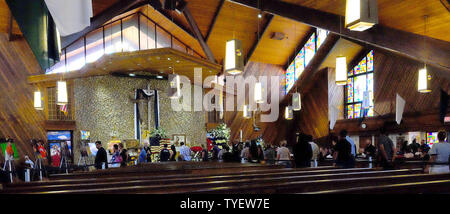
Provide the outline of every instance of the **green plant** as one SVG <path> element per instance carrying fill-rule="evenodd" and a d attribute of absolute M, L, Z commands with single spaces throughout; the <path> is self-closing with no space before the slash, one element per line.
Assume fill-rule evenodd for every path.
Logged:
<path fill-rule="evenodd" d="M 156 129 L 152 129 L 150 133 L 150 137 L 156 137 L 158 135 L 162 138 L 167 138 L 167 136 L 164 129 L 160 127 L 161 128 Z"/>
<path fill-rule="evenodd" d="M 216 128 L 209 131 L 209 134 L 213 137 L 217 139 L 226 139 L 224 140 L 228 141 L 230 137 L 230 132 L 231 132 L 229 128 L 227 127 L 225 123 L 220 123 Z"/>

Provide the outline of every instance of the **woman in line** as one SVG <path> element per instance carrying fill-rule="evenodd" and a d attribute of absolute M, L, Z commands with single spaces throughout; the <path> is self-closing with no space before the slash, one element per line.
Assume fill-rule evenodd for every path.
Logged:
<path fill-rule="evenodd" d="M 288 168 L 291 168 L 291 154 L 288 148 L 286 148 L 287 142 L 288 141 L 284 140 L 280 142 L 280 148 L 277 149 L 277 163 L 281 165 L 285 165 L 287 169 Z"/>

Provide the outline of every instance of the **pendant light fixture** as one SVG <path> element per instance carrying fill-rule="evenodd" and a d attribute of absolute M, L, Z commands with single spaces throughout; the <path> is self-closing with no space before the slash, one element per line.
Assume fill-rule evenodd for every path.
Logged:
<path fill-rule="evenodd" d="M 255 82 L 254 89 L 254 101 L 257 103 L 264 103 L 264 101 L 262 95 L 262 86 L 261 82 L 257 82 L 256 84 Z"/>
<path fill-rule="evenodd" d="M 235 38 L 234 23 L 233 26 L 233 39 L 226 42 L 226 50 L 224 64 L 224 71 L 232 75 L 236 75 L 242 73 L 244 70 L 244 59 L 242 45 L 241 41 Z M 234 9 L 232 9 L 233 13 L 233 18 L 234 16 Z"/>
<path fill-rule="evenodd" d="M 41 94 L 42 93 L 38 90 L 34 92 L 34 108 L 37 110 L 43 110 L 42 99 Z"/>
<path fill-rule="evenodd" d="M 377 0 L 347 0 L 346 2 L 345 27 L 353 31 L 364 31 L 372 27 L 378 23 L 378 19 Z"/>
<path fill-rule="evenodd" d="M 67 85 L 66 81 L 57 81 L 57 105 L 64 105 L 68 104 L 68 100 Z"/>
<path fill-rule="evenodd" d="M 297 92 L 292 95 L 292 109 L 295 111 L 300 111 L 301 109 L 301 94 Z"/>
<path fill-rule="evenodd" d="M 419 69 L 418 78 L 418 91 L 421 93 L 427 93 L 431 92 L 431 89 L 429 87 L 429 80 L 431 79 L 428 74 L 426 62 L 427 59 L 425 57 L 425 63 L 424 68 Z M 425 40 L 426 32 L 426 28 L 427 20 L 428 16 L 424 16 L 424 45 L 423 45 L 425 50 L 426 48 L 426 44 Z"/>
<path fill-rule="evenodd" d="M 285 119 L 288 120 L 292 120 L 293 118 L 293 111 L 292 106 L 286 106 L 285 111 Z"/>
<path fill-rule="evenodd" d="M 250 110 L 248 105 L 244 105 L 243 108 L 243 117 L 247 119 L 251 118 L 252 112 Z"/>
<path fill-rule="evenodd" d="M 339 85 L 346 85 L 347 83 L 347 64 L 346 57 L 341 55 L 341 48 L 339 48 L 339 51 L 340 53 L 338 57 L 336 57 L 336 84 Z M 340 27 L 339 31 L 341 32 L 341 19 L 339 19 L 339 23 Z M 341 35 L 340 38 L 341 40 Z"/>

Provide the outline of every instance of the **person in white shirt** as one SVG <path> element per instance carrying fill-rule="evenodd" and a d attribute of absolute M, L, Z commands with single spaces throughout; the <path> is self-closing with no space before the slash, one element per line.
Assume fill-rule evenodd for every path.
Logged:
<path fill-rule="evenodd" d="M 438 140 L 439 142 L 434 144 L 429 152 L 430 158 L 429 163 L 425 169 L 426 174 L 427 172 L 433 174 L 444 173 L 448 173 L 450 172 L 449 168 L 450 150 L 450 143 L 445 143 L 446 134 L 443 130 L 438 133 Z M 436 163 L 436 165 L 434 165 L 430 166 L 431 163 Z"/>
<path fill-rule="evenodd" d="M 286 148 L 287 142 L 288 141 L 284 140 L 280 142 L 280 146 L 277 150 L 277 160 L 278 164 L 287 166 L 286 167 L 286 168 L 290 168 L 291 166 L 291 154 L 288 148 Z"/>
<path fill-rule="evenodd" d="M 189 147 L 183 144 L 185 143 L 183 142 L 180 143 L 181 146 L 180 151 L 180 155 L 183 161 L 191 161 L 191 151 Z"/>
<path fill-rule="evenodd" d="M 318 160 L 320 151 L 319 146 L 315 143 L 313 141 L 313 137 L 310 135 L 308 135 L 307 138 L 308 141 L 311 146 L 312 152 L 311 165 L 314 167 L 316 167 L 316 163 L 317 163 L 316 161 Z"/>
<path fill-rule="evenodd" d="M 244 149 L 242 150 L 240 155 L 241 159 L 248 160 L 249 158 L 249 150 L 250 144 L 251 143 L 247 142 L 246 141 Z"/>

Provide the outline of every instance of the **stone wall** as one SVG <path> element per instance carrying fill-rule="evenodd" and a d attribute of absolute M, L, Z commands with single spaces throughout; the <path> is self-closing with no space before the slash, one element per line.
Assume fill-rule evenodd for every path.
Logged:
<path fill-rule="evenodd" d="M 204 112 L 182 111 L 177 112 L 172 110 L 171 105 L 171 100 L 167 97 L 168 80 L 152 80 L 107 76 L 98 76 L 74 80 L 75 115 L 76 125 L 77 129 L 74 134 L 75 150 L 75 161 L 78 161 L 79 151 L 80 130 L 90 130 L 92 143 L 99 140 L 106 146 L 108 141 L 114 136 L 121 140 L 126 139 L 135 139 L 134 114 L 134 103 L 135 89 L 144 89 L 149 83 L 151 89 L 159 90 L 160 125 L 171 140 L 173 134 L 186 134 L 186 140 L 191 146 L 198 145 L 206 141 L 206 118 Z M 142 110 L 143 128 L 147 128 L 147 103 L 140 103 L 140 109 Z M 150 128 L 154 128 L 153 98 L 150 103 L 152 114 L 151 112 Z"/>

